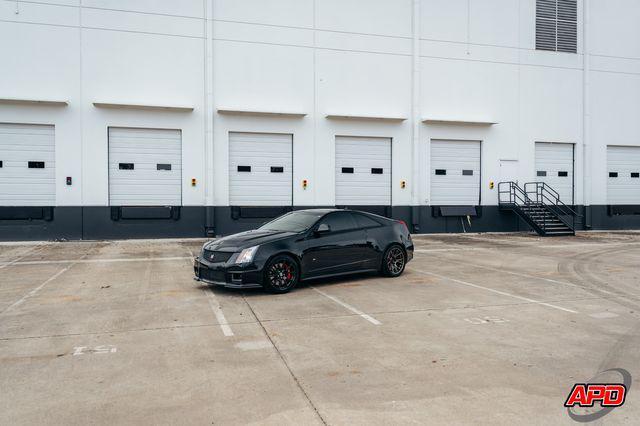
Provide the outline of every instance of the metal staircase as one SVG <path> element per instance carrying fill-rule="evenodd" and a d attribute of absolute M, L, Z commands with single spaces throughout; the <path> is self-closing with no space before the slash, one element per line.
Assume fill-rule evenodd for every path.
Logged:
<path fill-rule="evenodd" d="M 576 213 L 573 209 L 562 202 L 558 193 L 549 186 L 543 182 L 534 182 L 526 183 L 523 190 L 516 182 L 500 182 L 498 186 L 499 200 L 499 209 L 507 211 L 513 211 L 535 231 L 542 236 L 560 236 L 575 235 L 575 229 L 582 224 L 582 216 Z"/>

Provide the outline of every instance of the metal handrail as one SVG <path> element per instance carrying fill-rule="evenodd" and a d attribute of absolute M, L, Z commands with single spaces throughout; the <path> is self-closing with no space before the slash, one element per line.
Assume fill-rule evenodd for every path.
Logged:
<path fill-rule="evenodd" d="M 508 204 L 521 210 L 524 207 L 529 207 L 537 205 L 519 185 L 517 182 L 509 181 L 499 182 L 498 186 L 499 204 Z M 547 228 L 547 219 L 546 215 L 543 215 L 541 223 L 537 223 L 538 226 L 541 226 L 542 230 L 546 232 Z M 503 200 L 502 194 L 508 194 L 509 196 L 508 201 Z M 508 189 L 504 189 L 506 185 Z"/>
<path fill-rule="evenodd" d="M 538 207 L 550 212 L 561 222 L 569 228 L 575 231 L 576 225 L 576 218 L 582 218 L 583 216 L 579 214 L 561 200 L 558 192 L 543 182 L 533 182 L 525 183 L 524 190 L 519 186 L 517 182 L 507 181 L 498 183 L 499 205 L 509 204 L 520 209 L 523 207 Z M 548 215 L 543 213 L 542 218 L 535 222 L 544 232 L 548 232 Z M 572 225 L 563 216 L 572 216 Z M 508 199 L 505 199 L 504 194 L 508 194 Z M 534 190 L 530 189 L 533 184 Z"/>
<path fill-rule="evenodd" d="M 568 226 L 571 226 L 575 231 L 576 223 L 576 218 L 583 218 L 583 216 L 577 213 L 575 210 L 568 206 L 561 200 L 558 192 L 544 182 L 529 182 L 524 184 L 526 194 L 535 193 L 536 202 L 544 206 L 552 208 L 557 208 L 560 212 L 557 217 Z M 562 215 L 572 216 L 572 225 L 562 218 Z M 531 192 L 528 188 L 532 185 L 535 186 L 535 190 Z M 545 202 L 545 200 L 551 203 L 550 204 Z"/>
<path fill-rule="evenodd" d="M 513 204 L 517 205 L 518 200 L 522 202 L 526 205 L 533 204 L 533 201 L 529 198 L 527 194 L 516 182 L 510 181 L 498 182 L 499 204 Z M 503 201 L 501 194 L 509 194 L 509 201 Z M 508 185 L 508 190 L 503 190 L 504 185 Z"/>

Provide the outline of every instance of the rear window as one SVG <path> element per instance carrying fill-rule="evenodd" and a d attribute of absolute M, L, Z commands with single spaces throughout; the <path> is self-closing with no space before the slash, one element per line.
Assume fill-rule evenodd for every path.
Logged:
<path fill-rule="evenodd" d="M 381 225 L 380 223 L 373 219 L 363 214 L 357 213 L 353 213 L 353 217 L 354 217 L 357 224 L 359 228 L 372 227 L 376 227 Z"/>
<path fill-rule="evenodd" d="M 332 232 L 342 231 L 356 228 L 356 224 L 352 216 L 349 212 L 333 212 L 324 217 L 320 223 L 322 223 L 329 225 L 331 233 Z"/>

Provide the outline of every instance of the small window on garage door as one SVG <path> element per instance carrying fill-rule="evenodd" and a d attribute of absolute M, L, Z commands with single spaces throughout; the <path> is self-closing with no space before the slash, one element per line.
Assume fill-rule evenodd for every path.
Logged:
<path fill-rule="evenodd" d="M 180 206 L 182 202 L 182 153 L 181 130 L 134 128 L 117 128 L 113 127 L 108 130 L 109 160 L 109 200 L 111 206 Z"/>
<path fill-rule="evenodd" d="M 430 146 L 431 159 L 431 197 L 431 205 L 480 205 L 480 168 L 481 164 L 480 141 L 452 140 L 437 140 L 433 139 Z"/>
<path fill-rule="evenodd" d="M 292 168 L 293 142 L 293 136 L 289 134 L 230 132 L 229 137 L 229 201 L 231 206 L 290 206 L 293 202 L 292 192 L 293 178 Z"/>
<path fill-rule="evenodd" d="M 55 137 L 54 126 L 48 125 L 16 124 L 0 123 L 0 206 L 54 206 L 56 202 L 55 167 Z"/>

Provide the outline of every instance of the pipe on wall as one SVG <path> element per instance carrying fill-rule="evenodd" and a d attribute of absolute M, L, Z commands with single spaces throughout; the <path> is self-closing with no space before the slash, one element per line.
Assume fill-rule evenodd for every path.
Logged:
<path fill-rule="evenodd" d="M 213 175 L 213 123 L 214 119 L 213 102 L 213 0 L 205 0 L 205 15 L 206 19 L 205 24 L 205 73 L 204 77 L 205 95 L 205 126 L 204 149 L 205 154 L 204 159 L 204 177 L 203 181 L 205 198 L 205 234 L 209 237 L 215 236 L 214 194 Z"/>
<path fill-rule="evenodd" d="M 590 124 L 590 63 L 588 50 L 589 46 L 588 39 L 588 33 L 590 16 L 589 5 L 589 0 L 583 0 L 583 68 L 583 148 L 582 152 L 583 156 L 583 168 L 582 172 L 583 178 L 583 196 L 582 203 L 584 207 L 584 224 L 586 229 L 592 228 L 592 217 L 590 213 L 591 197 L 592 192 L 591 183 L 592 164 L 591 163 Z"/>
<path fill-rule="evenodd" d="M 413 0 L 413 8 L 412 25 L 413 35 L 412 58 L 412 143 L 412 153 L 413 151 L 411 192 L 412 204 L 416 208 L 412 208 L 411 219 L 414 232 L 420 232 L 419 225 L 420 220 L 419 213 L 419 183 L 420 175 L 419 171 L 420 159 L 420 127 L 421 123 L 420 110 L 420 0 Z"/>

